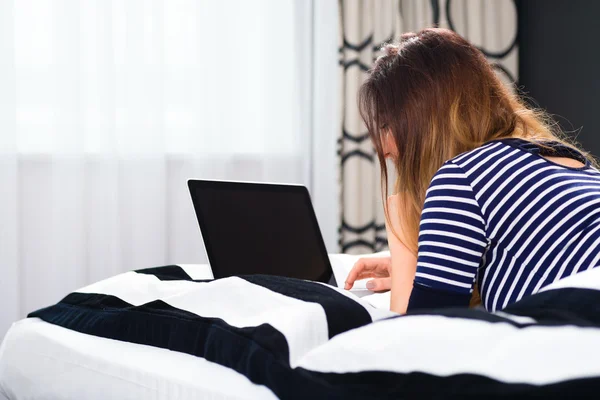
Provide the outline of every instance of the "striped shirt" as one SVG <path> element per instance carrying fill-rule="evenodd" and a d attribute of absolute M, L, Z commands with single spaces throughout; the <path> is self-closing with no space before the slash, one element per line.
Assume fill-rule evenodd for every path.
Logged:
<path fill-rule="evenodd" d="M 420 223 L 417 270 L 408 309 L 468 305 L 476 281 L 483 304 L 488 311 L 495 311 L 538 291 L 545 286 L 562 278 L 600 265 L 600 174 L 580 153 L 557 143 L 552 143 L 550 151 L 523 139 L 504 139 L 494 141 L 446 162 L 435 175 L 427 192 Z M 585 167 L 577 168 L 561 166 L 541 156 L 569 157 L 585 163 Z"/>

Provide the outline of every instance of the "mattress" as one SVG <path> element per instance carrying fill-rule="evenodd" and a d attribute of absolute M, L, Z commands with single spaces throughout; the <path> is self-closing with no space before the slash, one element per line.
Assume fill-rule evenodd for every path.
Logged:
<path fill-rule="evenodd" d="M 0 349 L 0 399 L 103 399 L 276 399 L 275 395 L 265 387 L 254 384 L 244 376 L 230 369 L 198 357 L 154 347 L 101 338 L 76 332 L 32 318 L 16 322 L 9 331 Z"/>

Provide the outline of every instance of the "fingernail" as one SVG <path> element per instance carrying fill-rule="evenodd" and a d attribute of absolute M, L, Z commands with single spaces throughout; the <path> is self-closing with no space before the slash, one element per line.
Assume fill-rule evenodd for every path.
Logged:
<path fill-rule="evenodd" d="M 375 287 L 375 283 L 372 281 L 368 281 L 366 284 L 366 288 L 370 290 L 374 289 Z"/>

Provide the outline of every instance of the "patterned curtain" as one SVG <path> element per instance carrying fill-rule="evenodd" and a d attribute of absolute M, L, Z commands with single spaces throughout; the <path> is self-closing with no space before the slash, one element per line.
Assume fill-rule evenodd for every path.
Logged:
<path fill-rule="evenodd" d="M 367 76 L 367 72 L 378 55 L 378 50 L 383 43 L 395 40 L 404 32 L 417 31 L 426 27 L 437 26 L 452 29 L 469 40 L 484 52 L 504 82 L 512 86 L 518 77 L 517 18 L 515 0 L 339 0 L 340 22 L 339 57 L 341 83 L 342 129 L 338 138 L 338 151 L 340 174 L 340 206 L 339 246 L 343 253 L 360 254 L 382 250 L 387 246 L 378 162 L 373 148 L 358 112 L 356 92 Z"/>

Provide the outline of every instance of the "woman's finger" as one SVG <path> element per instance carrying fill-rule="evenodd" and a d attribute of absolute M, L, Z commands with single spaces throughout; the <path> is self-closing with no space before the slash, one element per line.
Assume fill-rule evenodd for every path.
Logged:
<path fill-rule="evenodd" d="M 391 278 L 378 278 L 370 280 L 366 284 L 366 288 L 371 291 L 376 292 L 383 292 L 391 290 Z"/>
<path fill-rule="evenodd" d="M 360 258 L 354 265 L 348 275 L 346 279 L 345 285 L 345 289 L 347 290 L 351 289 L 355 281 L 359 279 L 363 279 L 362 276 L 365 275 L 365 269 L 367 269 L 369 264 L 365 258 Z"/>
<path fill-rule="evenodd" d="M 346 278 L 345 287 L 346 290 L 351 289 L 355 281 L 373 277 L 386 277 L 389 273 L 387 267 L 389 260 L 386 258 L 374 258 L 362 258 L 357 261 Z"/>

